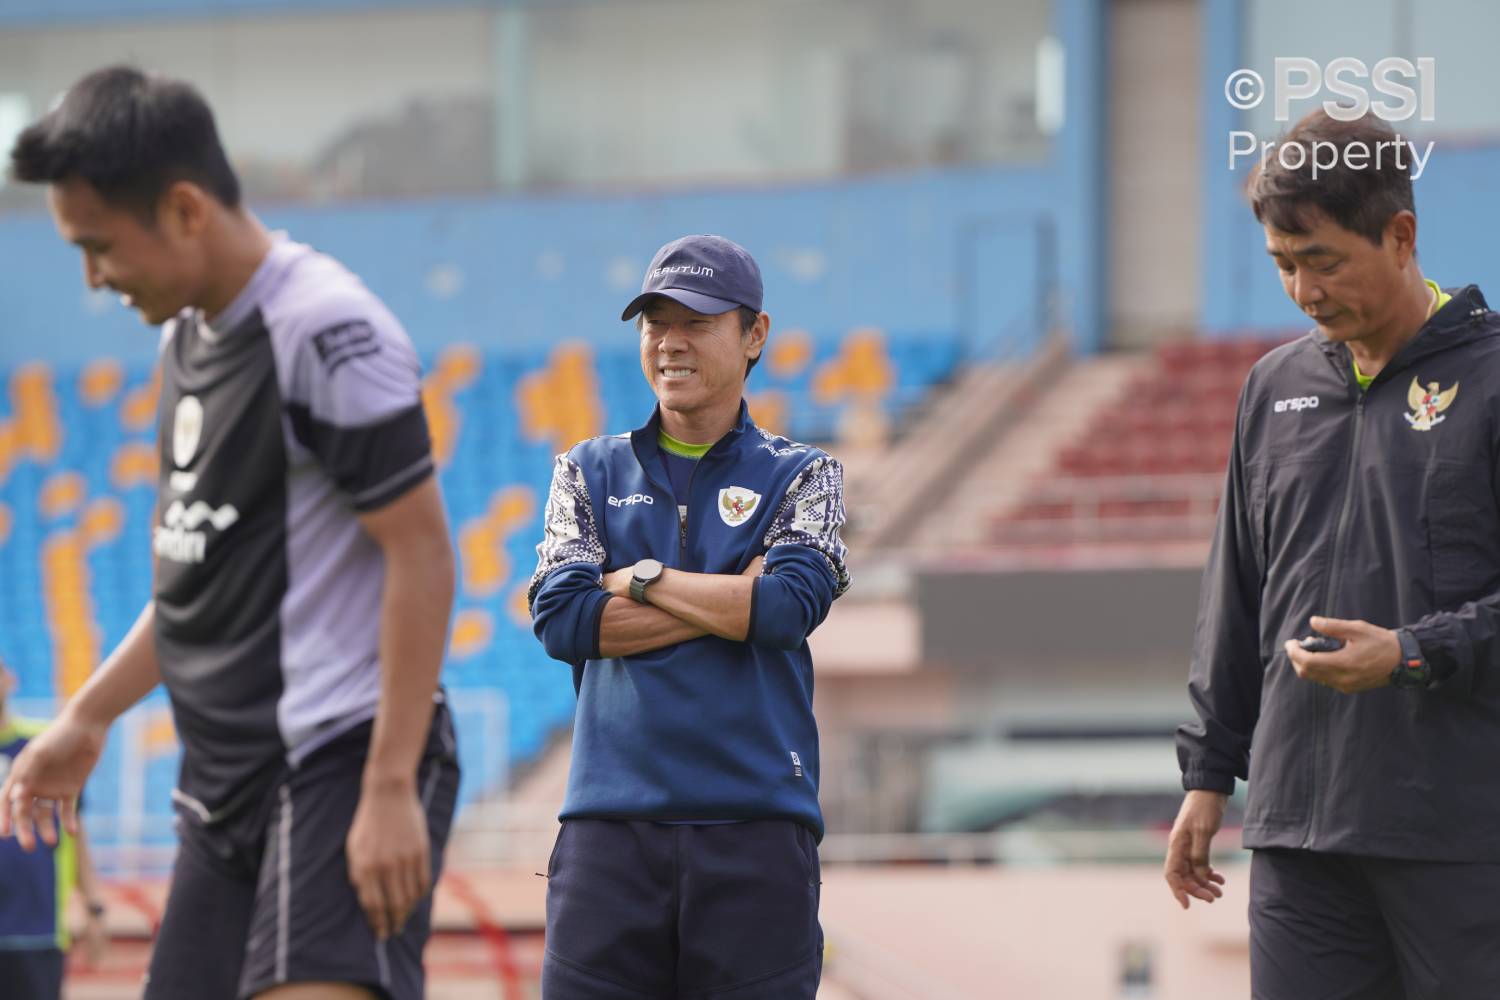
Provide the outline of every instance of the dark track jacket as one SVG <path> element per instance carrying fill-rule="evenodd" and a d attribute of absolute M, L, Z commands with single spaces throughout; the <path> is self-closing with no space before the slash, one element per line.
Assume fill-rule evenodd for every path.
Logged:
<path fill-rule="evenodd" d="M 1199 720 L 1177 731 L 1184 788 L 1232 791 L 1235 778 L 1249 779 L 1244 841 L 1247 848 L 1291 847 L 1371 856 L 1476 862 L 1500 862 L 1500 453 L 1500 319 L 1471 285 L 1437 312 L 1361 394 L 1353 378 L 1349 351 L 1315 332 L 1273 351 L 1254 366 L 1242 391 L 1226 486 L 1201 593 L 1188 691 Z M 1382 688 L 1349 696 L 1298 678 L 1281 645 L 1309 633 L 1308 617 L 1318 614 L 1412 629 L 1440 681 L 1425 691 Z"/>
<path fill-rule="evenodd" d="M 529 599 L 536 633 L 551 657 L 571 664 L 578 698 L 569 781 L 561 817 L 671 820 L 784 818 L 802 823 L 821 839 L 824 824 L 817 800 L 818 736 L 812 711 L 813 669 L 807 638 L 850 584 L 840 530 L 843 524 L 842 466 L 825 453 L 758 429 L 742 403 L 739 421 L 697 464 L 683 522 L 658 450 L 659 413 L 634 433 L 583 441 L 557 460 Z M 603 574 L 652 556 L 670 567 L 701 573 L 740 574 L 757 555 L 765 555 L 764 571 L 754 584 L 747 641 L 736 642 L 710 635 L 635 656 L 604 658 L 599 653 L 600 623 L 609 595 L 599 587 Z"/>

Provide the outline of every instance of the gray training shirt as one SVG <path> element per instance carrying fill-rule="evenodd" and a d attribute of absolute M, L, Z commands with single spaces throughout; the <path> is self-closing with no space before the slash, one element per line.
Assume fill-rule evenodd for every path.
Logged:
<path fill-rule="evenodd" d="M 246 288 L 211 324 L 190 310 L 165 324 L 162 341 L 157 521 L 153 528 L 157 651 L 184 752 L 175 802 L 203 822 L 216 821 L 254 800 L 275 771 L 374 715 L 380 688 L 378 645 L 384 557 L 356 516 L 388 504 L 433 473 L 427 426 L 420 401 L 420 367 L 411 343 L 395 317 L 342 264 L 303 245 L 278 239 Z"/>

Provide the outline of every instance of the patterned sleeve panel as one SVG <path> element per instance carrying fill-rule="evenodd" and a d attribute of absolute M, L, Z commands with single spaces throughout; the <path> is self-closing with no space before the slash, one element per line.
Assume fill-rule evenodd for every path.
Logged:
<path fill-rule="evenodd" d="M 544 515 L 544 537 L 537 547 L 538 563 L 528 591 L 528 607 L 534 606 L 537 594 L 548 574 L 566 566 L 584 564 L 602 568 L 606 559 L 606 552 L 600 536 L 584 474 L 580 466 L 566 454 L 557 456 L 553 477 Z"/>
<path fill-rule="evenodd" d="M 847 549 L 839 533 L 845 521 L 842 466 L 834 459 L 823 456 L 813 460 L 792 482 L 764 540 L 767 551 L 779 545 L 795 545 L 813 548 L 825 558 L 835 579 L 835 597 L 841 596 L 851 585 L 846 563 Z"/>

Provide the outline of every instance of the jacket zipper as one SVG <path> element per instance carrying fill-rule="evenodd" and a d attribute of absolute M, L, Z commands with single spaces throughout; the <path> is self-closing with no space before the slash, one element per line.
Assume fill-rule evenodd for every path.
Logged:
<path fill-rule="evenodd" d="M 641 470 L 647 481 L 660 493 L 673 499 L 674 515 L 679 523 L 679 558 L 677 568 L 683 568 L 682 564 L 685 558 L 686 538 L 686 523 L 677 507 L 675 493 L 669 485 L 665 487 L 652 475 L 649 469 L 638 460 Z"/>
<path fill-rule="evenodd" d="M 689 474 L 687 503 L 683 505 L 679 518 L 680 532 L 680 541 L 679 564 L 685 563 L 686 557 L 686 547 L 688 536 L 688 520 L 693 506 L 691 500 L 692 486 L 701 462 L 706 454 L 694 462 L 693 470 Z"/>
<path fill-rule="evenodd" d="M 676 513 L 679 526 L 679 552 L 678 569 L 686 569 L 686 548 L 688 537 L 688 520 L 692 507 L 691 502 L 685 505 L 676 504 L 675 491 L 669 486 L 663 487 L 642 464 L 642 471 L 647 479 L 656 489 L 674 500 L 674 507 L 679 508 Z M 708 456 L 706 454 L 695 462 L 688 481 L 690 502 L 692 486 L 702 462 Z M 681 506 L 686 506 L 688 514 L 684 515 Z"/>
<path fill-rule="evenodd" d="M 1368 390 L 1362 390 L 1356 402 L 1354 425 L 1350 453 L 1346 469 L 1345 485 L 1335 532 L 1333 551 L 1320 614 L 1331 617 L 1337 617 L 1337 609 L 1332 605 L 1344 544 L 1344 539 L 1349 519 L 1356 479 L 1365 403 Z M 1316 832 L 1318 789 L 1321 770 L 1320 753 L 1323 731 L 1322 708 L 1325 696 L 1321 687 L 1313 687 L 1313 730 L 1312 779 L 1308 827 L 1301 846 L 1304 850 L 1310 848 Z"/>
<path fill-rule="evenodd" d="M 1338 610 L 1332 604 L 1335 583 L 1338 575 L 1355 484 L 1365 402 L 1374 385 L 1373 380 L 1370 389 L 1359 390 L 1356 401 L 1355 418 L 1350 454 L 1346 468 L 1345 486 L 1335 530 L 1334 545 L 1321 613 L 1326 616 L 1334 616 Z M 1319 752 L 1322 741 L 1322 708 L 1325 697 L 1321 687 L 1315 687 L 1313 707 L 1314 742 L 1312 764 L 1312 778 L 1307 831 L 1301 845 L 1303 849 L 1310 849 L 1315 836 L 1317 827 L 1317 807 L 1320 767 Z M 1351 385 L 1349 375 L 1339 361 L 1331 357 L 1330 361 L 1339 372 L 1347 386 Z M 1484 314 L 1484 310 L 1471 310 L 1468 325 L 1475 325 Z M 1388 367 L 1394 375 L 1395 369 L 1388 364 L 1376 377 L 1385 374 Z M 1408 360 L 1402 367 L 1403 371 L 1411 365 Z"/>

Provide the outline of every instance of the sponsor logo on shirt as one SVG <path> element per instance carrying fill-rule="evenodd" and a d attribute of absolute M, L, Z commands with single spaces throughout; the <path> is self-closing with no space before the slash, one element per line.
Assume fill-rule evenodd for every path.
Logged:
<path fill-rule="evenodd" d="M 382 349 L 370 324 L 362 320 L 355 320 L 330 327 L 316 334 L 312 338 L 316 352 L 330 375 L 347 362 L 357 358 L 377 353 Z"/>
<path fill-rule="evenodd" d="M 205 561 L 208 538 L 208 532 L 200 529 L 206 524 L 221 534 L 238 521 L 239 513 L 233 505 L 227 504 L 215 509 L 200 500 L 188 507 L 180 500 L 175 500 L 164 512 L 161 525 L 153 532 L 153 550 L 159 558 L 179 563 L 200 564 Z"/>
<path fill-rule="evenodd" d="M 607 501 L 610 506 L 618 508 L 639 504 L 654 505 L 654 497 L 638 493 L 621 498 L 613 496 L 608 497 Z"/>
<path fill-rule="evenodd" d="M 794 770 L 794 777 L 803 777 L 803 772 L 802 765 L 799 754 L 795 751 L 789 751 Z"/>
<path fill-rule="evenodd" d="M 1320 400 L 1318 396 L 1303 396 L 1290 398 L 1276 401 L 1273 408 L 1275 413 L 1296 412 L 1318 408 Z"/>

